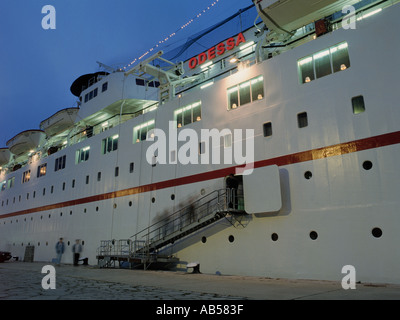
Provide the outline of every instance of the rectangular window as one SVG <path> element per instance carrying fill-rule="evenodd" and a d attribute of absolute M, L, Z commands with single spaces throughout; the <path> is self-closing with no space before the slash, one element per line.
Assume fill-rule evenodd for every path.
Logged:
<path fill-rule="evenodd" d="M 300 83 L 307 83 L 314 80 L 339 71 L 343 71 L 350 67 L 350 62 L 348 50 L 348 46 L 347 42 L 341 43 L 311 55 L 298 60 L 298 70 Z"/>
<path fill-rule="evenodd" d="M 132 173 L 134 172 L 134 164 L 132 161 L 129 166 L 129 172 Z"/>
<path fill-rule="evenodd" d="M 332 73 L 330 51 L 331 50 L 327 49 L 317 53 L 313 55 L 313 58 L 315 66 L 316 78 L 320 78 L 330 74 Z"/>
<path fill-rule="evenodd" d="M 100 182 L 101 180 L 101 172 L 98 172 L 97 177 L 97 181 Z"/>
<path fill-rule="evenodd" d="M 133 142 L 134 144 L 139 142 L 147 140 L 148 132 L 154 129 L 155 127 L 155 120 L 150 120 L 150 121 L 143 123 L 133 128 Z"/>
<path fill-rule="evenodd" d="M 227 92 L 228 96 L 228 110 L 235 109 L 240 106 L 259 100 L 263 99 L 264 95 L 264 85 L 263 76 L 260 76 L 241 83 L 235 86 L 228 88 Z"/>
<path fill-rule="evenodd" d="M 65 155 L 61 157 L 60 157 L 55 160 L 55 171 L 61 170 L 65 168 L 66 159 L 66 155 Z"/>
<path fill-rule="evenodd" d="M 119 167 L 115 167 L 115 177 L 118 177 L 119 175 Z"/>
<path fill-rule="evenodd" d="M 272 136 L 272 123 L 270 122 L 268 122 L 263 124 L 263 129 L 264 137 Z"/>
<path fill-rule="evenodd" d="M 2 191 L 4 191 L 5 190 L 7 185 L 6 181 L 4 181 L 0 183 L 1 192 Z"/>
<path fill-rule="evenodd" d="M 112 136 L 111 136 L 102 140 L 102 153 L 105 154 L 114 151 L 118 149 L 118 143 L 119 135 L 117 134 Z"/>
<path fill-rule="evenodd" d="M 39 166 L 38 167 L 37 173 L 37 177 L 45 176 L 46 175 L 47 167 L 47 163 L 45 163 Z"/>
<path fill-rule="evenodd" d="M 75 179 L 73 179 L 72 182 L 72 188 L 76 187 L 75 186 Z"/>
<path fill-rule="evenodd" d="M 80 149 L 76 151 L 75 162 L 76 164 L 87 161 L 89 158 L 90 146 L 87 146 L 87 147 Z"/>
<path fill-rule="evenodd" d="M 102 92 L 106 91 L 108 88 L 108 82 L 104 82 L 106 83 L 103 83 L 102 88 Z"/>
<path fill-rule="evenodd" d="M 205 152 L 205 142 L 203 141 L 199 143 L 199 154 L 204 154 Z"/>
<path fill-rule="evenodd" d="M 232 147 L 232 134 L 230 133 L 225 135 L 224 136 L 224 148 L 228 148 Z"/>
<path fill-rule="evenodd" d="M 177 127 L 179 128 L 181 127 L 201 120 L 201 101 L 199 101 L 183 107 L 175 110 L 174 113 L 174 119 L 177 123 Z"/>
<path fill-rule="evenodd" d="M 298 126 L 299 128 L 303 128 L 308 126 L 308 117 L 306 112 L 302 112 L 297 115 L 298 119 Z"/>
<path fill-rule="evenodd" d="M 89 184 L 89 175 L 87 175 L 86 178 L 86 184 Z"/>
<path fill-rule="evenodd" d="M 31 174 L 31 170 L 27 170 L 29 171 L 25 171 L 23 174 L 22 183 L 25 183 L 29 181 L 30 179 Z"/>
<path fill-rule="evenodd" d="M 15 178 L 16 177 L 13 177 L 7 180 L 7 188 L 9 189 L 13 187 L 14 186 Z"/>
<path fill-rule="evenodd" d="M 365 104 L 364 99 L 362 95 L 355 97 L 352 98 L 352 102 L 353 112 L 354 114 L 358 114 L 364 112 L 365 110 Z"/>

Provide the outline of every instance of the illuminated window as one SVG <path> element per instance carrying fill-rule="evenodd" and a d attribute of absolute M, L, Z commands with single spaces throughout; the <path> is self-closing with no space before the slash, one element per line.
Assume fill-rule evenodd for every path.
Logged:
<path fill-rule="evenodd" d="M 47 167 L 47 163 L 45 163 L 39 166 L 38 167 L 37 173 L 37 177 L 45 176 L 46 175 Z"/>
<path fill-rule="evenodd" d="M 264 85 L 263 76 L 260 76 L 241 83 L 232 87 L 228 88 L 227 92 L 228 94 L 228 110 L 235 109 L 238 107 L 264 98 Z"/>
<path fill-rule="evenodd" d="M 177 123 L 177 127 L 179 128 L 181 127 L 201 120 L 201 101 L 199 101 L 178 109 L 174 111 L 174 119 Z"/>
<path fill-rule="evenodd" d="M 111 136 L 102 140 L 102 154 L 106 154 L 116 150 L 118 149 L 118 143 L 119 135 L 117 134 L 112 136 Z"/>
<path fill-rule="evenodd" d="M 25 183 L 29 181 L 30 179 L 31 174 L 31 170 L 30 170 L 23 172 L 22 184 L 23 183 Z"/>
<path fill-rule="evenodd" d="M 155 120 L 150 120 L 150 121 L 143 123 L 133 128 L 133 142 L 134 144 L 139 142 L 147 140 L 148 134 L 149 132 L 155 128 Z"/>
<path fill-rule="evenodd" d="M 336 72 L 343 71 L 350 67 L 350 62 L 348 50 L 348 46 L 347 42 L 343 42 L 334 46 L 298 60 L 298 65 L 299 79 L 301 83 L 306 83 L 310 82 L 314 80 Z"/>
<path fill-rule="evenodd" d="M 87 161 L 89 158 L 90 146 L 87 146 L 87 147 L 80 149 L 76 151 L 75 162 L 76 164 Z"/>

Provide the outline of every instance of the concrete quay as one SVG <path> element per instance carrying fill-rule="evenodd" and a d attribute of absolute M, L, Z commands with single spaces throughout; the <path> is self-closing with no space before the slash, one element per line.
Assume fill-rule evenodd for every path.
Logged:
<path fill-rule="evenodd" d="M 47 262 L 6 262 L 0 264 L 0 300 L 237 300 L 384 300 L 400 300 L 400 285 L 382 284 L 357 284 L 355 289 L 343 290 L 341 283 L 328 281 L 273 279 L 259 277 L 195 274 L 182 272 L 162 271 L 152 271 L 121 269 L 100 269 L 96 266 L 77 266 L 67 265 L 55 266 L 55 289 L 42 289 L 42 280 L 48 273 L 42 273 L 42 267 L 50 264 Z"/>

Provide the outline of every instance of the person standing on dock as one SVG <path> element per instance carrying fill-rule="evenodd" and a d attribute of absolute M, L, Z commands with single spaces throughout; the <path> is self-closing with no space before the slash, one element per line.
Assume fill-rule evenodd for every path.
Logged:
<path fill-rule="evenodd" d="M 63 238 L 60 238 L 55 247 L 57 256 L 56 260 L 56 264 L 60 266 L 62 255 L 64 252 L 65 246 L 63 242 Z"/>
<path fill-rule="evenodd" d="M 73 256 L 73 265 L 76 266 L 77 266 L 79 261 L 80 255 L 80 254 L 82 251 L 82 246 L 79 239 L 77 239 L 75 244 L 74 244 L 72 248 Z"/>

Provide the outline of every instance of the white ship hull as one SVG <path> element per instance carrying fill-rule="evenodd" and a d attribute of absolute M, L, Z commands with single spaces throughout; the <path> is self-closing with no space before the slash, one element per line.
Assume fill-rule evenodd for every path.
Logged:
<path fill-rule="evenodd" d="M 255 171 L 275 164 L 279 170 L 279 183 L 282 205 L 279 211 L 246 215 L 242 224 L 233 226 L 223 219 L 176 242 L 164 250 L 179 258 L 178 268 L 184 268 L 188 262 L 199 261 L 202 272 L 259 276 L 277 278 L 342 280 L 342 266 L 351 265 L 356 269 L 357 281 L 368 282 L 400 283 L 400 253 L 398 249 L 400 221 L 399 208 L 400 173 L 397 167 L 400 160 L 400 117 L 398 85 L 400 42 L 387 36 L 388 30 L 400 30 L 400 4 L 375 16 L 358 22 L 355 30 L 340 29 L 271 59 L 253 65 L 216 82 L 209 88 L 189 92 L 180 98 L 167 102 L 155 110 L 132 119 L 30 165 L 33 173 L 42 162 L 53 163 L 56 158 L 66 154 L 67 162 L 65 170 L 47 172 L 46 176 L 1 192 L 0 206 L 0 250 L 11 251 L 13 255 L 23 257 L 27 245 L 35 245 L 35 261 L 49 261 L 55 257 L 55 243 L 62 236 L 67 244 L 63 262 L 72 263 L 71 248 L 77 238 L 84 242 L 82 256 L 87 256 L 90 264 L 96 263 L 96 251 L 102 239 L 127 239 L 156 221 L 165 210 L 174 211 L 192 199 L 224 187 L 224 177 L 236 167 L 232 164 L 204 164 L 190 165 L 166 164 L 148 165 L 145 152 L 152 142 L 133 143 L 132 131 L 138 125 L 154 118 L 158 128 L 168 132 L 168 121 L 176 108 L 201 100 L 202 107 L 201 120 L 190 125 L 197 132 L 204 128 L 255 129 Z M 351 65 L 348 69 L 304 84 L 299 83 L 297 60 L 343 42 L 347 41 Z M 227 112 L 227 88 L 260 75 L 264 78 L 265 98 Z M 118 151 L 101 155 L 102 140 L 118 133 Z M 365 113 L 353 114 L 351 99 L 361 95 L 365 98 Z M 90 160 L 75 165 L 76 151 L 90 145 Z M 298 128 L 297 114 L 307 111 L 308 127 Z M 272 122 L 273 136 L 264 137 L 262 124 Z M 258 205 L 268 207 L 268 200 L 260 196 Z M 13 174 L 20 180 L 24 168 Z M 259 184 L 260 195 L 264 186 Z M 114 175 L 118 166 L 119 176 Z"/>

